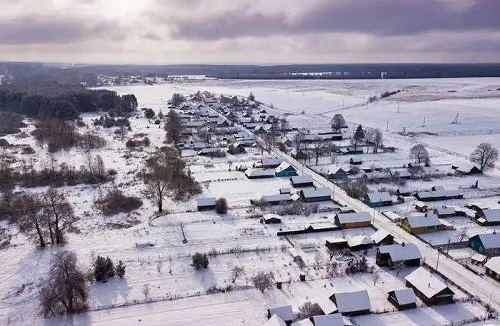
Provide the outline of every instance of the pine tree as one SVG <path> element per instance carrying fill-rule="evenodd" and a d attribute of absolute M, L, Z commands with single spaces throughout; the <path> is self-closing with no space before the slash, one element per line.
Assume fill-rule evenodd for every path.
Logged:
<path fill-rule="evenodd" d="M 355 150 L 356 152 L 359 142 L 360 142 L 365 139 L 365 132 L 360 124 L 358 126 L 353 136 L 354 151 Z"/>
<path fill-rule="evenodd" d="M 116 273 L 116 274 L 119 278 L 123 278 L 125 274 L 125 266 L 121 260 L 120 259 L 115 269 Z"/>

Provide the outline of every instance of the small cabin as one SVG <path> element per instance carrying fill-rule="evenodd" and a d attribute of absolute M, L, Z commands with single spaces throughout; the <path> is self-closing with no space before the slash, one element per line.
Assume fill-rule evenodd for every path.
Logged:
<path fill-rule="evenodd" d="M 416 308 L 416 296 L 412 288 L 406 288 L 402 289 L 399 289 L 388 292 L 388 301 L 392 304 L 399 310 L 404 310 Z"/>
<path fill-rule="evenodd" d="M 198 198 L 197 201 L 197 210 L 200 211 L 212 210 L 215 209 L 216 203 L 216 198 L 214 197 L 206 197 L 202 198 Z"/>

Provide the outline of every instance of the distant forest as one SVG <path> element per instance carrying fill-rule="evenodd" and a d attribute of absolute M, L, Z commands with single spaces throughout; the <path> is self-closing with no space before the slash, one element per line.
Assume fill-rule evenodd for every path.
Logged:
<path fill-rule="evenodd" d="M 133 111 L 137 108 L 137 98 L 133 95 L 128 95 L 120 96 L 115 92 L 107 90 L 90 90 L 81 85 L 62 84 L 55 82 L 16 81 L 10 84 L 0 85 L 0 111 L 16 113 L 39 118 L 49 118 L 74 119 L 78 117 L 80 113 L 89 112 L 104 111 L 113 116 L 120 116 L 125 115 Z"/>

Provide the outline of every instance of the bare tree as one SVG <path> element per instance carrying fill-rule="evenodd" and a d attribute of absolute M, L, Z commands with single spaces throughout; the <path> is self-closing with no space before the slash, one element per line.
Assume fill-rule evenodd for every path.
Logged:
<path fill-rule="evenodd" d="M 324 260 L 323 257 L 319 251 L 315 254 L 314 258 L 314 262 L 313 266 L 315 270 L 316 269 L 319 270 L 323 264 Z"/>
<path fill-rule="evenodd" d="M 271 272 L 268 273 L 260 272 L 258 274 L 253 277 L 251 279 L 254 286 L 258 289 L 263 293 L 266 289 L 271 289 L 273 285 L 274 278 L 274 274 Z"/>
<path fill-rule="evenodd" d="M 171 168 L 172 162 L 175 158 L 175 155 L 171 149 L 160 150 L 160 149 L 155 152 L 151 158 L 146 161 L 145 167 L 145 172 L 143 176 L 143 180 L 147 186 L 147 191 L 156 201 L 159 213 L 163 211 L 163 199 L 168 190 L 168 187 L 171 181 L 173 171 Z"/>
<path fill-rule="evenodd" d="M 480 143 L 476 148 L 470 155 L 470 161 L 478 165 L 481 172 L 491 170 L 494 168 L 499 156 L 498 150 L 489 143 Z"/>
<path fill-rule="evenodd" d="M 321 140 L 322 139 L 318 139 L 314 142 L 314 146 L 313 148 L 315 156 L 315 164 L 318 165 L 319 158 L 321 155 L 323 148 L 324 148 L 323 143 Z"/>
<path fill-rule="evenodd" d="M 410 149 L 410 154 L 409 158 L 413 160 L 420 165 L 422 163 L 426 163 L 426 165 L 429 161 L 429 155 L 427 150 L 423 144 L 417 144 Z"/>
<path fill-rule="evenodd" d="M 38 239 L 39 246 L 43 248 L 46 246 L 45 233 L 45 220 L 43 214 L 43 203 L 39 195 L 27 193 L 20 196 L 15 203 L 17 220 L 20 231 L 31 237 Z"/>
<path fill-rule="evenodd" d="M 52 243 L 61 244 L 64 242 L 64 231 L 73 224 L 76 220 L 73 209 L 63 193 L 59 192 L 52 188 L 49 188 L 43 197 L 44 210 L 44 214 Z"/>
<path fill-rule="evenodd" d="M 43 283 L 39 293 L 39 297 L 41 310 L 41 314 L 45 317 L 51 317 L 59 315 L 78 313 L 88 310 L 88 287 L 86 283 L 84 274 L 77 267 L 77 260 L 76 256 L 73 252 L 65 251 L 61 251 L 54 256 L 47 279 Z"/>
<path fill-rule="evenodd" d="M 377 128 L 378 129 L 369 129 L 366 133 L 366 140 L 372 145 L 373 149 L 373 153 L 378 153 L 379 148 L 382 146 L 383 142 L 383 134 L 381 130 Z"/>
<path fill-rule="evenodd" d="M 143 287 L 142 292 L 144 296 L 145 300 L 148 300 L 150 291 L 150 287 L 149 283 L 145 283 Z"/>
<path fill-rule="evenodd" d="M 236 283 L 235 282 L 240 276 L 245 275 L 245 271 L 243 267 L 241 266 L 234 266 L 232 270 L 232 283 Z"/>
<path fill-rule="evenodd" d="M 331 121 L 332 130 L 333 130 L 337 132 L 342 128 L 345 126 L 346 122 L 342 114 L 335 114 Z"/>
<path fill-rule="evenodd" d="M 173 142 L 176 147 L 177 143 L 181 140 L 182 132 L 182 127 L 181 120 L 179 116 L 174 110 L 170 110 L 168 114 L 167 115 L 167 121 L 165 125 L 165 129 L 167 134 L 167 141 L 169 142 Z"/>

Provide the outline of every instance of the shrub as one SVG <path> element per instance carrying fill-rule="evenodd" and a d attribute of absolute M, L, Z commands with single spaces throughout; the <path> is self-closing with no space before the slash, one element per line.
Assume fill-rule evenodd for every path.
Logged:
<path fill-rule="evenodd" d="M 218 199 L 217 200 L 215 204 L 215 209 L 216 213 L 221 214 L 227 214 L 228 210 L 228 207 L 227 202 L 225 198 L 222 197 Z"/>
<path fill-rule="evenodd" d="M 104 197 L 96 201 L 97 206 L 105 215 L 109 216 L 114 215 L 120 213 L 128 213 L 141 207 L 143 203 L 141 199 L 133 196 L 125 196 L 121 190 L 115 188 L 107 193 Z"/>
<path fill-rule="evenodd" d="M 203 269 L 208 267 L 209 263 L 208 257 L 207 254 L 195 253 L 192 257 L 192 266 L 197 270 Z"/>
<path fill-rule="evenodd" d="M 144 114 L 145 118 L 150 119 L 154 118 L 155 117 L 155 113 L 151 108 L 147 108 L 145 109 L 144 110 Z"/>
<path fill-rule="evenodd" d="M 324 313 L 320 306 L 316 303 L 306 302 L 300 307 L 299 308 L 299 315 L 301 319 L 305 319 L 314 316 L 319 315 L 323 315 Z"/>
<path fill-rule="evenodd" d="M 98 255 L 94 262 L 94 277 L 95 281 L 100 282 L 107 282 L 107 280 L 115 275 L 115 271 L 113 262 L 112 261 L 109 257 L 105 257 Z"/>
<path fill-rule="evenodd" d="M 125 266 L 121 260 L 120 259 L 115 269 L 116 273 L 116 274 L 119 278 L 123 278 L 125 274 Z"/>

